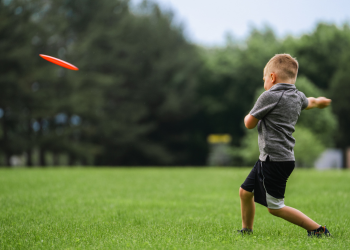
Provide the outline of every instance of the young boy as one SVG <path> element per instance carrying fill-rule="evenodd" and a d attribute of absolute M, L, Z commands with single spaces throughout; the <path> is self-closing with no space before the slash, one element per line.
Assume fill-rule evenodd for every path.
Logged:
<path fill-rule="evenodd" d="M 311 97 L 307 98 L 303 93 L 297 90 L 295 86 L 298 70 L 298 62 L 288 54 L 276 54 L 265 66 L 263 79 L 265 92 L 261 94 L 250 113 L 245 117 L 244 121 L 245 125 L 248 129 L 252 129 L 258 126 L 258 141 L 260 153 L 259 159 L 250 173 L 240 188 L 239 193 L 241 201 L 242 227 L 241 233 L 252 233 L 255 211 L 255 205 L 254 201 L 267 207 L 268 211 L 273 215 L 282 218 L 307 230 L 309 236 L 315 235 L 320 236 L 324 235 L 329 236 L 330 234 L 327 228 L 318 224 L 298 210 L 284 205 L 284 197 L 287 179 L 294 169 L 295 165 L 294 151 L 295 139 L 291 136 L 295 129 L 295 125 L 302 109 L 324 108 L 330 105 L 331 100 L 323 97 L 315 98 Z"/>

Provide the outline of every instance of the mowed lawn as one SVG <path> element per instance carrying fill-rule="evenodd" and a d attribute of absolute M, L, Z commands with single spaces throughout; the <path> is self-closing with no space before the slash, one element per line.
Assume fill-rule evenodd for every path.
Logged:
<path fill-rule="evenodd" d="M 322 171 L 296 169 L 288 181 L 286 195 L 286 204 L 301 210 L 319 223 L 326 224 L 334 238 L 308 238 L 305 230 L 270 215 L 265 207 L 257 205 L 254 234 L 242 237 L 235 232 L 241 228 L 240 207 L 238 192 L 239 187 L 249 172 L 250 168 L 67 168 L 52 168 L 44 169 L 0 169 L 0 249 L 350 249 L 350 171 Z"/>

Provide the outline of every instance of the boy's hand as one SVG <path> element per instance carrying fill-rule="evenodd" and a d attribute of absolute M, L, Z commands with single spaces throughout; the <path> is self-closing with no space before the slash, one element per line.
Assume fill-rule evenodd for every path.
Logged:
<path fill-rule="evenodd" d="M 309 103 L 306 109 L 307 111 L 308 109 L 317 108 L 322 109 L 330 105 L 331 101 L 332 100 L 324 97 L 313 98 L 315 97 L 309 97 L 308 99 Z"/>
<path fill-rule="evenodd" d="M 330 105 L 331 101 L 331 99 L 328 99 L 324 97 L 320 97 L 316 99 L 318 103 L 318 108 L 322 109 Z"/>

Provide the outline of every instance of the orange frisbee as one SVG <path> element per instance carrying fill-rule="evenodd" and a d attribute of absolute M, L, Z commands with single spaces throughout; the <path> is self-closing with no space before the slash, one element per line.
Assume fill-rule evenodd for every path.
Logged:
<path fill-rule="evenodd" d="M 42 54 L 40 54 L 41 57 L 46 60 L 53 63 L 65 68 L 72 70 L 80 70 L 77 67 L 67 62 L 54 57 L 49 56 Z"/>

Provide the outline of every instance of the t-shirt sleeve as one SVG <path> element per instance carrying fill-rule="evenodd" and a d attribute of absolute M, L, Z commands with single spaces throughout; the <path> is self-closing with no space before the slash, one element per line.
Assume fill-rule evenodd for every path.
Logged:
<path fill-rule="evenodd" d="M 308 107 L 309 102 L 307 98 L 304 93 L 299 91 L 299 94 L 301 98 L 302 107 L 300 108 L 303 110 Z"/>
<path fill-rule="evenodd" d="M 250 112 L 251 115 L 260 120 L 271 110 L 274 108 L 278 101 L 278 96 L 277 96 L 270 91 L 266 91 L 262 93 L 256 102 L 253 108 Z"/>

